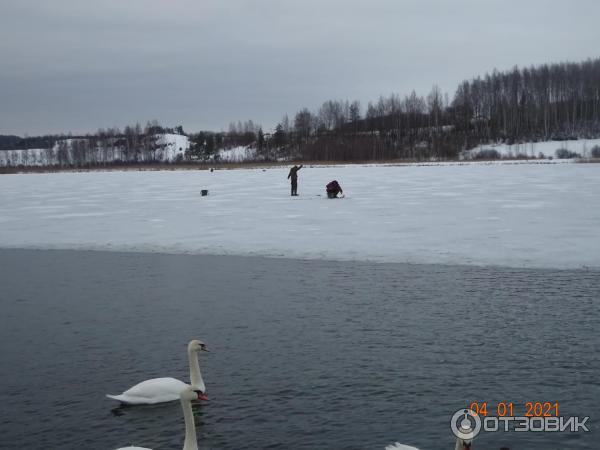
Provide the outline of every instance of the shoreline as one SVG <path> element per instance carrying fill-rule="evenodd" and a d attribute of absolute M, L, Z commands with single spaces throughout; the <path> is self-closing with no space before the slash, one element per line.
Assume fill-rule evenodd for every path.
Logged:
<path fill-rule="evenodd" d="M 399 261 L 368 259 L 356 259 L 328 257 L 320 257 L 307 255 L 287 256 L 271 254 L 247 253 L 222 253 L 187 250 L 165 249 L 145 250 L 137 248 L 116 247 L 112 248 L 97 246 L 68 247 L 18 246 L 12 247 L 0 246 L 0 252 L 8 251 L 41 252 L 70 252 L 100 254 L 166 256 L 221 258 L 263 259 L 273 261 L 291 261 L 309 263 L 328 263 L 375 266 L 403 266 L 418 267 L 416 266 L 446 268 L 453 267 L 467 269 L 520 271 L 534 271 L 579 272 L 579 271 L 600 273 L 600 265 L 596 266 L 583 264 L 575 267 L 511 265 L 456 262 Z"/>
<path fill-rule="evenodd" d="M 83 167 L 65 167 L 43 166 L 17 167 L 0 167 L 0 175 L 40 173 L 76 173 L 99 172 L 130 172 L 181 171 L 232 170 L 250 170 L 261 169 L 286 168 L 296 161 L 279 162 L 215 163 L 189 163 L 185 164 L 177 163 L 170 164 L 160 163 L 149 163 Z M 368 167 L 421 167 L 499 165 L 546 165 L 569 164 L 591 164 L 600 163 L 600 159 L 596 158 L 586 159 L 540 159 L 506 158 L 508 159 L 456 160 L 434 161 L 398 160 L 370 161 L 297 161 L 310 168 L 323 167 L 355 166 Z"/>

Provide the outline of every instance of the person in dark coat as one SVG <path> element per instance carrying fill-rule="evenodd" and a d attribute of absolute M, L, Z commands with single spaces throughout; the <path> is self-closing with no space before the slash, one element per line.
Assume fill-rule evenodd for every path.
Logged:
<path fill-rule="evenodd" d="M 336 180 L 332 181 L 326 185 L 326 190 L 328 198 L 336 198 L 339 194 L 343 194 L 343 190 L 339 184 Z"/>
<path fill-rule="evenodd" d="M 292 180 L 291 181 L 291 196 L 297 196 L 297 190 L 298 176 L 297 172 L 304 166 L 302 165 L 299 166 L 295 165 L 290 169 L 290 171 L 287 178 Z"/>

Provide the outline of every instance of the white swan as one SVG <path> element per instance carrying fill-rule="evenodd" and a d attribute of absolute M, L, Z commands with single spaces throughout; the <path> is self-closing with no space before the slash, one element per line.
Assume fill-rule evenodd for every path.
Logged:
<path fill-rule="evenodd" d="M 131 447 L 125 447 L 117 449 L 118 450 L 153 450 L 151 449 L 150 449 L 142 447 L 135 447 L 129 446 Z"/>
<path fill-rule="evenodd" d="M 474 438 L 474 434 L 471 428 L 464 428 L 462 426 L 458 429 L 466 435 L 470 434 L 470 438 L 463 439 L 458 437 L 457 438 L 455 446 L 455 450 L 471 450 L 471 446 Z M 394 444 L 392 444 L 385 447 L 385 450 L 419 450 L 418 448 L 402 444 L 397 442 Z"/>
<path fill-rule="evenodd" d="M 107 397 L 129 405 L 152 404 L 174 401 L 180 398 L 179 394 L 190 386 L 182 381 L 170 377 L 168 378 L 157 378 L 146 380 L 132 387 L 119 395 L 113 395 L 107 394 Z M 199 367 L 198 356 L 197 352 L 202 351 L 209 352 L 205 344 L 198 340 L 193 340 L 189 342 L 187 351 L 189 361 L 191 387 L 203 393 L 198 398 L 202 400 L 209 400 L 205 394 L 206 390 Z"/>
<path fill-rule="evenodd" d="M 203 396 L 203 392 L 192 387 L 189 386 L 180 392 L 179 396 L 183 412 L 185 423 L 185 438 L 183 450 L 198 450 L 196 431 L 195 426 L 191 403 L 192 400 L 199 399 Z M 140 447 L 123 447 L 116 450 L 151 450 L 151 449 Z"/>

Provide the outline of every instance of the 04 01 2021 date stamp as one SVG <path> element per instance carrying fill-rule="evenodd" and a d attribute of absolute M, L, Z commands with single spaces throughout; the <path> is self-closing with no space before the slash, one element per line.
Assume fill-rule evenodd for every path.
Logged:
<path fill-rule="evenodd" d="M 532 417 L 559 417 L 559 402 L 539 401 L 528 401 L 516 403 L 511 401 L 507 402 L 502 401 L 493 403 L 484 402 L 471 402 L 468 408 L 476 414 L 486 417 L 489 415 L 498 417 L 515 416 L 515 411 L 517 416 Z"/>
<path fill-rule="evenodd" d="M 495 432 L 499 431 L 512 432 L 589 432 L 588 423 L 589 417 L 561 416 L 559 402 L 545 401 L 525 401 L 521 402 L 503 401 L 498 402 L 474 401 L 469 404 L 467 408 L 460 409 L 453 414 L 451 421 L 451 429 L 454 435 L 460 438 L 471 438 L 482 432 Z"/>

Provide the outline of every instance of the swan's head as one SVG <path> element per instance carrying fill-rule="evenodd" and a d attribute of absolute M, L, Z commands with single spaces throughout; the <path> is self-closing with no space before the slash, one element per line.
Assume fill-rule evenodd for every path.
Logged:
<path fill-rule="evenodd" d="M 189 342 L 188 347 L 188 351 L 194 351 L 198 352 L 199 351 L 203 351 L 207 352 L 209 351 L 206 346 L 205 343 L 199 340 L 193 340 Z"/>
<path fill-rule="evenodd" d="M 471 439 L 463 440 L 465 439 L 460 439 L 458 445 L 458 449 L 463 450 L 469 450 L 471 449 L 472 441 Z"/>
<path fill-rule="evenodd" d="M 180 399 L 183 401 L 204 400 L 208 400 L 208 399 L 202 391 L 197 389 L 193 389 L 192 387 L 189 387 L 180 392 Z"/>
<path fill-rule="evenodd" d="M 469 424 L 462 423 L 459 428 L 459 431 L 466 437 L 462 438 L 457 438 L 456 450 L 471 450 L 471 448 L 474 436 L 474 431 Z"/>

